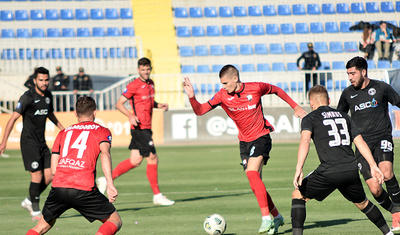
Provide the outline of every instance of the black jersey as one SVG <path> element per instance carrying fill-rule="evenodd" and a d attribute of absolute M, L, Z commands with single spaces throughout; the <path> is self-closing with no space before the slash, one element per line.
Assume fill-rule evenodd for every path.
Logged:
<path fill-rule="evenodd" d="M 45 91 L 44 96 L 37 94 L 34 88 L 32 88 L 24 93 L 20 98 L 15 111 L 23 116 L 23 127 L 21 135 L 21 142 L 26 141 L 33 141 L 39 144 L 45 144 L 45 139 L 44 134 L 45 130 L 46 120 L 49 114 L 53 112 L 52 95 L 49 91 Z"/>
<path fill-rule="evenodd" d="M 342 93 L 338 105 L 337 109 L 346 113 L 350 110 L 352 120 L 356 123 L 358 128 L 359 128 L 364 139 L 368 140 L 374 137 L 389 135 L 391 136 L 392 128 L 388 110 L 388 101 L 393 105 L 400 107 L 400 97 L 394 89 L 388 84 L 384 82 L 371 79 L 366 88 L 357 90 L 352 86 L 347 87 Z"/>
<path fill-rule="evenodd" d="M 321 163 L 316 171 L 323 173 L 332 173 L 340 171 L 357 170 L 356 160 L 351 145 L 353 138 L 359 135 L 358 129 L 352 126 L 350 118 L 347 114 L 334 109 L 328 106 L 321 106 L 302 119 L 301 126 L 302 131 L 307 130 L 312 132 L 312 138 L 316 148 L 320 162 Z"/>

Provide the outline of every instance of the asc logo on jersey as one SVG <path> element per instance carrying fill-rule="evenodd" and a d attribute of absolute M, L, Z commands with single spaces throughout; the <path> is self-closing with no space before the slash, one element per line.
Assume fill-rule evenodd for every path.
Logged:
<path fill-rule="evenodd" d="M 374 108 L 378 106 L 378 103 L 373 97 L 372 101 L 368 101 L 360 104 L 359 105 L 355 105 L 354 109 L 356 110 L 354 111 L 359 111 L 369 108 Z"/>
<path fill-rule="evenodd" d="M 35 117 L 37 115 L 47 115 L 48 113 L 48 109 L 39 109 L 41 110 L 36 110 L 36 112 L 34 113 Z"/>

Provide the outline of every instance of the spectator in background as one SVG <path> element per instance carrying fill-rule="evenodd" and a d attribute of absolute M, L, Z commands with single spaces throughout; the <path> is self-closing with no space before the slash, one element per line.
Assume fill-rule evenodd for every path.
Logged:
<path fill-rule="evenodd" d="M 66 75 L 62 72 L 62 67 L 57 65 L 56 69 L 57 75 L 51 78 L 50 85 L 50 90 L 53 91 L 69 91 L 70 77 Z M 56 100 L 56 111 L 66 111 L 66 95 L 57 95 L 55 96 Z"/>
<path fill-rule="evenodd" d="M 297 60 L 297 66 L 299 70 L 314 71 L 315 71 L 321 66 L 321 62 L 318 53 L 313 50 L 313 44 L 311 43 L 307 43 L 308 51 L 304 52 Z M 306 91 L 308 91 L 310 87 L 311 87 L 318 84 L 318 73 L 305 73 L 305 83 Z M 303 58 L 304 60 L 304 66 L 302 69 L 300 66 L 300 62 Z M 312 84 L 310 84 L 311 82 L 311 74 L 312 74 L 313 78 L 313 80 Z"/>
<path fill-rule="evenodd" d="M 387 28 L 387 27 L 386 23 L 381 21 L 380 24 L 380 28 L 375 31 L 375 45 L 378 53 L 379 59 L 380 60 L 389 60 L 390 50 L 391 45 L 393 37 L 393 34 L 391 29 Z"/>
<path fill-rule="evenodd" d="M 367 60 L 372 60 L 374 55 L 375 45 L 374 43 L 375 41 L 373 36 L 372 27 L 371 25 L 367 25 L 363 30 L 362 41 L 359 46 L 359 50 L 363 52 L 364 52 L 364 58 Z"/>
<path fill-rule="evenodd" d="M 35 87 L 33 80 L 35 75 L 36 69 L 39 67 L 35 67 L 33 72 L 34 73 L 30 75 L 27 79 L 24 84 L 25 87 L 29 89 Z"/>
<path fill-rule="evenodd" d="M 79 68 L 79 73 L 74 76 L 73 79 L 73 90 L 74 94 L 77 94 L 79 90 L 80 91 L 89 91 L 91 94 L 93 91 L 93 85 L 90 76 L 84 73 L 84 68 L 82 67 Z"/>

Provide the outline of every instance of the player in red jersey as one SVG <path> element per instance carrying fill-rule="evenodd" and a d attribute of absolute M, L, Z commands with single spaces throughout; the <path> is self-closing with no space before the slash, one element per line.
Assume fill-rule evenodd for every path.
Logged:
<path fill-rule="evenodd" d="M 43 216 L 35 227 L 27 232 L 27 235 L 45 234 L 55 223 L 57 218 L 67 210 L 73 208 L 79 212 L 89 221 L 99 220 L 103 223 L 96 234 L 99 235 L 109 235 L 114 234 L 119 230 L 122 225 L 121 219 L 115 208 L 112 204 L 115 200 L 118 194 L 113 182 L 111 172 L 112 171 L 110 150 L 111 144 L 111 134 L 109 130 L 94 122 L 95 116 L 96 104 L 92 97 L 83 96 L 78 98 L 76 106 L 76 115 L 79 122 L 59 132 L 52 149 L 51 169 L 54 176 L 52 183 L 52 188 L 46 201 L 42 212 Z M 108 199 L 99 191 L 95 183 L 95 178 L 96 164 L 99 154 L 101 159 L 102 169 L 107 182 L 107 189 Z"/>
<path fill-rule="evenodd" d="M 153 108 L 158 108 L 168 111 L 168 104 L 158 103 L 154 100 L 155 89 L 154 91 L 154 83 L 152 79 L 150 79 L 150 74 L 152 69 L 151 62 L 148 58 L 142 58 L 138 60 L 138 71 L 139 77 L 132 82 L 128 84 L 126 89 L 117 102 L 116 106 L 118 110 L 126 116 L 127 116 L 131 125 L 131 133 L 132 139 L 129 148 L 131 150 L 129 158 L 119 163 L 112 173 L 113 180 L 117 178 L 131 169 L 139 166 L 142 162 L 144 157 L 147 161 L 147 177 L 153 192 L 153 204 L 158 205 L 169 206 L 174 204 L 174 201 L 170 200 L 160 193 L 160 190 L 158 184 L 158 158 L 152 137 L 151 125 Z M 105 178 L 99 177 L 98 182 L 100 191 L 104 193 L 105 189 Z M 129 99 L 133 111 L 127 109 L 124 105 Z"/>
<path fill-rule="evenodd" d="M 242 83 L 239 78 L 239 72 L 233 65 L 225 65 L 219 73 L 220 81 L 223 87 L 216 95 L 206 103 L 201 104 L 196 100 L 193 87 L 189 79 L 185 77 L 184 88 L 189 98 L 192 107 L 196 115 L 202 115 L 218 106 L 222 107 L 230 118 L 234 121 L 239 130 L 240 152 L 243 166 L 249 181 L 250 186 L 256 197 L 262 214 L 262 222 L 258 233 L 265 233 L 274 234 L 278 232 L 278 227 L 283 225 L 283 218 L 279 213 L 266 189 L 264 184 L 261 178 L 262 168 L 268 161 L 271 148 L 271 139 L 269 133 L 273 131 L 273 127 L 264 117 L 261 102 L 261 96 L 268 94 L 275 94 L 288 103 L 294 109 L 296 117 L 304 117 L 307 113 L 298 105 L 280 88 L 267 83 L 257 82 Z M 273 221 L 270 215 L 270 212 L 274 217 Z"/>

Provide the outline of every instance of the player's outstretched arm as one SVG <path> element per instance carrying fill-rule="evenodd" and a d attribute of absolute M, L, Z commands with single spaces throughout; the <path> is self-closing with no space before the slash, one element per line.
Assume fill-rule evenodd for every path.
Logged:
<path fill-rule="evenodd" d="M 4 152 L 6 148 L 7 142 L 10 134 L 14 126 L 16 121 L 16 120 L 22 115 L 17 112 L 13 112 L 5 127 L 3 136 L 2 140 L 0 144 L 0 154 L 1 156 Z"/>
<path fill-rule="evenodd" d="M 128 99 L 124 96 L 122 95 L 119 99 L 116 104 L 116 108 L 123 114 L 128 117 L 128 119 L 131 125 L 136 126 L 138 126 L 138 123 L 140 123 L 139 119 L 129 110 L 125 107 L 125 101 L 126 103 Z"/>
<path fill-rule="evenodd" d="M 294 111 L 295 116 L 301 118 L 305 117 L 308 114 L 284 91 L 280 88 L 276 86 L 272 85 L 270 85 L 271 87 L 271 91 L 269 92 L 275 94 L 291 106 Z"/>
<path fill-rule="evenodd" d="M 361 135 L 357 135 L 354 139 L 353 141 L 357 148 L 368 163 L 370 167 L 371 170 L 371 174 L 379 184 L 382 184 L 384 181 L 384 176 L 377 165 L 369 148 L 367 144 L 364 140 Z"/>
<path fill-rule="evenodd" d="M 202 104 L 197 101 L 194 94 L 194 90 L 192 85 L 188 77 L 185 77 L 184 80 L 184 84 L 183 82 L 184 89 L 188 97 L 193 110 L 196 115 L 202 115 L 206 113 L 212 109 L 211 105 L 208 103 L 204 103 Z"/>
<path fill-rule="evenodd" d="M 296 167 L 296 170 L 293 181 L 293 184 L 296 189 L 301 185 L 303 177 L 303 173 L 302 169 L 303 167 L 309 151 L 309 149 L 311 138 L 312 132 L 307 130 L 303 130 L 301 133 L 301 138 L 298 151 L 298 159 Z"/>
<path fill-rule="evenodd" d="M 62 125 L 54 114 L 55 113 L 50 113 L 48 116 L 49 119 L 61 130 L 65 129 L 64 128 L 64 126 Z"/>
<path fill-rule="evenodd" d="M 117 189 L 115 187 L 113 183 L 112 174 L 112 166 L 110 150 L 111 145 L 107 142 L 102 142 L 100 145 L 100 151 L 101 151 L 100 155 L 103 173 L 107 183 L 107 194 L 110 202 L 113 203 L 118 195 Z"/>

